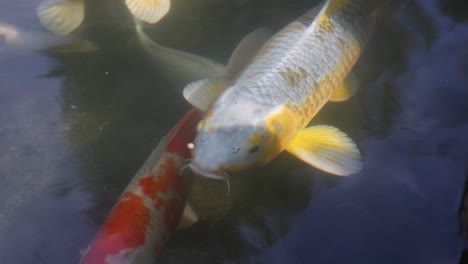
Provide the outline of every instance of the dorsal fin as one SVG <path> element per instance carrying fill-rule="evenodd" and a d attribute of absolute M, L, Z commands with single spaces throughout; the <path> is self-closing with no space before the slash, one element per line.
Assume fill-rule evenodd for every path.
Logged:
<path fill-rule="evenodd" d="M 247 67 L 254 58 L 262 46 L 271 38 L 272 34 L 272 30 L 266 27 L 262 27 L 247 35 L 238 45 L 232 54 L 227 65 L 227 68 L 225 78 L 229 80 L 235 80 L 238 75 Z"/>
<path fill-rule="evenodd" d="M 321 2 L 298 18 L 297 20 L 305 25 L 310 25 L 314 20 L 322 9 L 325 3 L 326 3 L 325 1 L 321 1 Z"/>
<path fill-rule="evenodd" d="M 325 0 L 327 1 L 323 4 L 322 8 L 310 25 L 309 30 L 313 29 L 323 21 L 327 19 L 334 14 L 350 1 L 348 0 Z"/>

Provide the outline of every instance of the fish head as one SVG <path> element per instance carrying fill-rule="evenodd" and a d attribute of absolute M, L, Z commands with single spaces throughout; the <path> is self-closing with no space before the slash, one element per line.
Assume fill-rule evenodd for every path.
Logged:
<path fill-rule="evenodd" d="M 268 111 L 267 113 L 259 111 L 249 114 L 248 109 L 242 113 L 238 113 L 238 117 L 226 118 L 219 122 L 206 118 L 201 121 L 197 129 L 197 135 L 195 139 L 192 151 L 192 159 L 189 166 L 195 174 L 218 180 L 226 180 L 231 173 L 236 173 L 265 164 L 275 158 L 286 146 L 285 142 L 290 142 L 291 124 L 292 119 L 288 119 L 280 113 Z"/>
<path fill-rule="evenodd" d="M 228 173 L 234 173 L 248 169 L 255 166 L 261 162 L 261 157 L 265 155 L 264 142 L 268 140 L 267 135 L 260 129 L 250 126 L 243 126 L 241 127 L 225 127 L 213 128 L 209 130 L 204 129 L 198 133 L 194 143 L 194 147 L 190 167 L 195 173 L 212 179 L 223 180 L 227 178 Z"/>

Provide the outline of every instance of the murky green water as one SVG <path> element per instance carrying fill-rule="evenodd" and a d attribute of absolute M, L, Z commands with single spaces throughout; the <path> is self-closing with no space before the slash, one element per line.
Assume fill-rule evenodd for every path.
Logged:
<path fill-rule="evenodd" d="M 346 102 L 326 105 L 312 123 L 337 126 L 357 141 L 365 156 L 364 171 L 358 175 L 345 179 L 337 178 L 309 167 L 285 154 L 267 166 L 239 176 L 233 183 L 232 208 L 223 219 L 202 222 L 175 235 L 161 259 L 165 263 L 173 263 L 266 262 L 287 263 L 340 263 L 339 258 L 361 256 L 365 263 L 391 255 L 394 263 L 431 263 L 420 261 L 425 259 L 455 263 L 460 257 L 463 245 L 458 214 L 467 171 L 468 62 L 468 8 L 463 1 L 418 0 L 400 2 L 378 31 L 356 67 L 361 86 L 358 95 Z M 123 189 L 160 139 L 189 107 L 180 94 L 187 79 L 166 74 L 178 70 L 157 68 L 136 40 L 133 21 L 120 0 L 88 2 L 87 19 L 77 34 L 96 43 L 101 49 L 90 53 L 34 52 L 23 49 L 0 49 L 0 259 L 6 263 L 76 263 Z M 145 31 L 158 43 L 225 63 L 238 42 L 247 34 L 263 25 L 277 30 L 313 6 L 317 1 L 243 0 L 204 0 L 192 1 L 174 0 L 170 14 L 156 25 L 146 27 Z M 0 20 L 28 31 L 42 31 L 34 12 L 38 1 L 20 0 L 0 3 Z M 218 213 L 208 208 L 206 214 L 214 219 Z M 388 236 L 385 243 L 379 236 Z"/>

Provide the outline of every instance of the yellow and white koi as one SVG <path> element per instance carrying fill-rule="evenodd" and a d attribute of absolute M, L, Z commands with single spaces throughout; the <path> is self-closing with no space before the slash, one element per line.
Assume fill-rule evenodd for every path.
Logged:
<path fill-rule="evenodd" d="M 85 5 L 84 0 L 45 0 L 40 3 L 37 8 L 37 14 L 42 25 L 51 32 L 60 35 L 68 35 L 79 27 L 82 23 L 85 17 Z M 170 0 L 125 0 L 126 6 L 134 17 L 147 23 L 154 24 L 161 20 L 166 15 L 170 9 Z"/>
<path fill-rule="evenodd" d="M 192 150 L 192 158 L 189 167 L 197 174 L 214 179 L 226 179 L 229 173 L 233 173 L 264 164 L 272 160 L 282 151 L 286 150 L 307 163 L 327 172 L 337 175 L 348 175 L 358 172 L 362 166 L 361 155 L 355 143 L 344 133 L 334 127 L 319 125 L 305 128 L 318 111 L 329 101 L 343 101 L 351 97 L 355 91 L 352 78 L 347 78 L 349 74 L 374 30 L 379 13 L 393 0 L 327 0 L 319 9 L 315 8 L 281 30 L 265 43 L 252 61 L 246 64 L 245 69 L 239 69 L 239 74 L 231 80 L 219 79 L 206 79 L 189 84 L 184 91 L 184 97 L 194 106 L 206 112 L 204 117 L 198 126 L 198 131 Z"/>

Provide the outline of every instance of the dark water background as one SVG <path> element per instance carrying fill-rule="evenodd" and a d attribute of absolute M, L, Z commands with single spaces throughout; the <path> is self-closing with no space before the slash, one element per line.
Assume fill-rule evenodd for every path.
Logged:
<path fill-rule="evenodd" d="M 383 23 L 356 67 L 361 86 L 357 96 L 344 103 L 328 104 L 314 120 L 314 124 L 335 125 L 356 139 L 364 155 L 364 168 L 361 173 L 344 179 L 331 176 L 309 167 L 285 154 L 267 166 L 241 176 L 242 181 L 233 186 L 233 209 L 220 221 L 204 221 L 175 235 L 161 259 L 163 263 L 374 263 L 459 263 L 464 245 L 461 208 L 468 165 L 468 10 L 466 1 L 410 0 L 399 2 L 388 19 Z M 165 77 L 155 69 L 135 39 L 133 22 L 120 0 L 87 1 L 87 17 L 78 34 L 100 45 L 99 52 L 81 54 L 41 52 L 0 51 L 0 259 L 2 263 L 76 263 L 123 189 L 160 139 L 188 108 L 181 95 L 183 84 Z M 248 33 L 261 26 L 279 29 L 314 5 L 317 1 L 293 0 L 204 0 L 192 1 L 174 0 L 170 14 L 156 25 L 144 28 L 154 40 L 169 47 L 184 50 L 225 63 L 237 43 Z M 20 0 L 0 2 L 0 20 L 31 31 L 41 31 L 35 12 L 38 1 Z"/>

